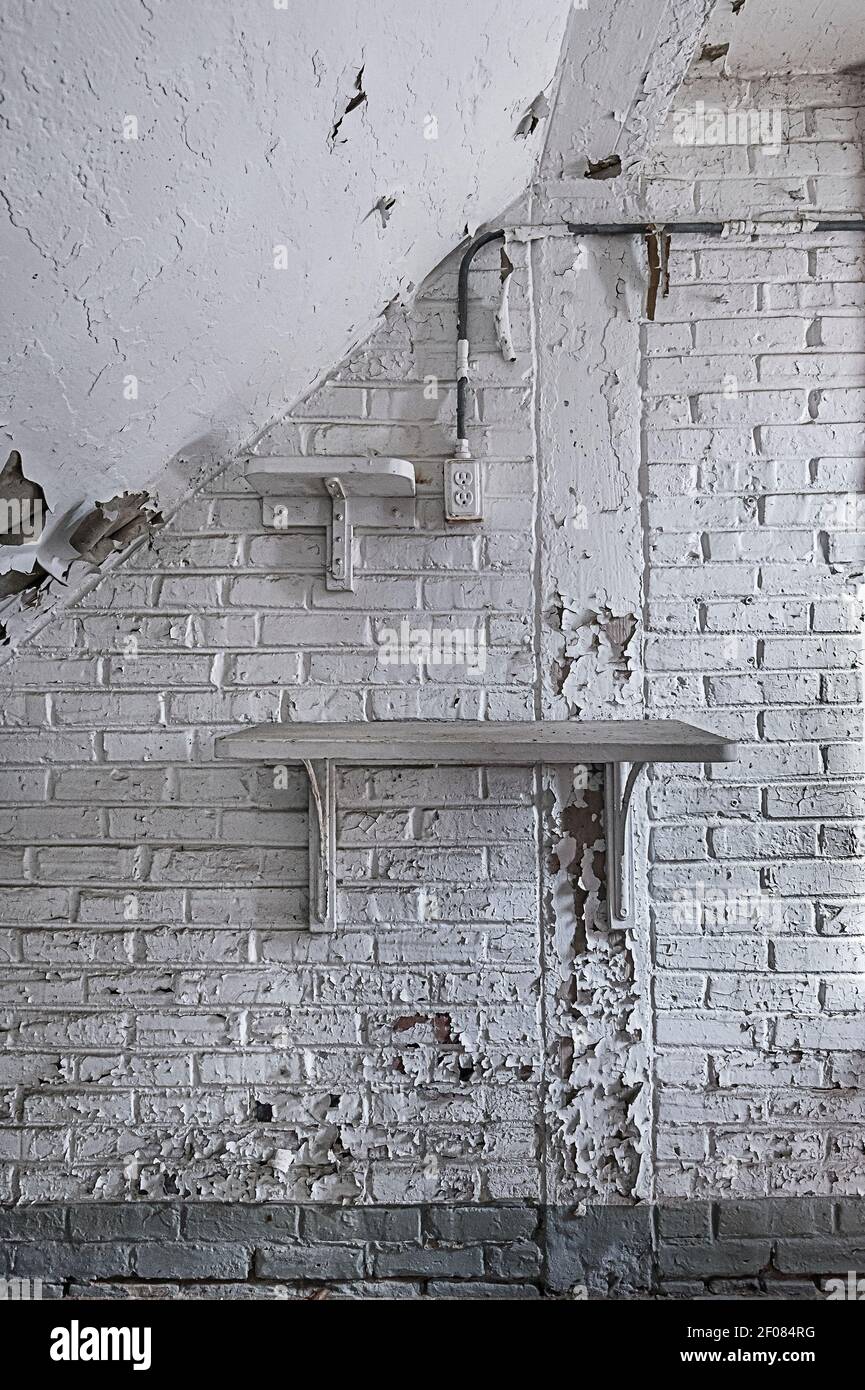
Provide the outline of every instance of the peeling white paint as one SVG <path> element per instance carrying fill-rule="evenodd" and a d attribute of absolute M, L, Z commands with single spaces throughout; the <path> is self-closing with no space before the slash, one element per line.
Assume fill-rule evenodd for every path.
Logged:
<path fill-rule="evenodd" d="M 509 261 L 502 271 L 502 287 L 499 305 L 496 311 L 494 320 L 497 338 L 505 361 L 514 363 L 517 359 L 517 354 L 513 342 L 511 330 L 509 305 L 510 285 L 513 267 Z"/>
<path fill-rule="evenodd" d="M 603 870 L 605 842 L 601 817 L 602 799 L 598 774 L 579 768 L 573 780 L 557 775 L 549 777 L 544 830 L 551 860 L 545 888 L 548 951 L 546 972 L 548 1084 L 546 1096 L 549 1141 L 548 1178 L 551 1201 L 559 1205 L 582 1201 L 618 1202 L 644 1196 L 643 1171 L 647 1155 L 648 1077 L 646 1047 L 646 1014 L 630 934 L 610 928 L 604 883 L 598 872 Z"/>

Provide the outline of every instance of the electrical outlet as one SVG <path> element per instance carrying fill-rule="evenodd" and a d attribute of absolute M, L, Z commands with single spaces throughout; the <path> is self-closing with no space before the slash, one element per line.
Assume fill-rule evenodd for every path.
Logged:
<path fill-rule="evenodd" d="M 445 515 L 447 521 L 456 522 L 479 521 L 483 519 L 483 493 L 481 463 L 478 459 L 456 457 L 445 462 Z"/>

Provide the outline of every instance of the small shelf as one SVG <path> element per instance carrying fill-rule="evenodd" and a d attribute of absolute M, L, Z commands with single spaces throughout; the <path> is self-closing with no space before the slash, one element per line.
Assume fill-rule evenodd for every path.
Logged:
<path fill-rule="evenodd" d="M 267 723 L 217 738 L 215 745 L 216 758 L 270 763 L 295 762 L 305 765 L 310 787 L 310 926 L 315 930 L 335 929 L 336 835 L 335 767 L 339 766 L 556 765 L 603 764 L 611 917 L 621 925 L 632 917 L 632 845 L 628 812 L 634 784 L 646 762 L 731 762 L 737 757 L 738 744 L 710 731 L 675 720 L 549 721 L 488 722 L 419 720 L 340 723 Z"/>
<path fill-rule="evenodd" d="M 248 457 L 245 466 L 246 480 L 264 497 L 320 497 L 323 501 L 333 494 L 327 484 L 333 479 L 338 480 L 346 497 L 413 497 L 415 493 L 415 473 L 412 463 L 399 458 L 351 456 L 256 456 Z"/>
<path fill-rule="evenodd" d="M 329 758 L 341 764 L 409 764 L 415 766 L 481 764 L 510 765 L 603 763 L 732 761 L 737 757 L 737 745 L 712 732 L 674 720 L 477 722 L 420 720 L 341 723 L 267 723 L 218 738 L 218 756 L 261 761 L 298 761 Z"/>
<path fill-rule="evenodd" d="M 308 526 L 325 528 L 327 539 L 327 588 L 348 591 L 354 590 L 354 527 L 361 525 L 383 530 L 394 524 L 411 527 L 415 526 L 415 475 L 413 465 L 407 460 L 389 457 L 249 455 L 245 464 L 245 478 L 262 497 L 264 525 L 277 530 Z"/>

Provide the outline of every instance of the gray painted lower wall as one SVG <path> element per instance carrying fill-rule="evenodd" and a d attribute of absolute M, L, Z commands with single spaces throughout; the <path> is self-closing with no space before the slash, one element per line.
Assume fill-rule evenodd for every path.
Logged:
<path fill-rule="evenodd" d="M 27 1281 L 40 1280 L 43 1298 L 527 1298 L 735 1298 L 818 1299 L 828 1297 L 827 1281 L 865 1270 L 865 1199 L 790 1198 L 753 1201 L 691 1202 L 674 1205 L 594 1206 L 583 1212 L 525 1204 L 350 1207 L 294 1204 L 110 1203 L 0 1208 L 0 1292 L 26 1297 Z"/>

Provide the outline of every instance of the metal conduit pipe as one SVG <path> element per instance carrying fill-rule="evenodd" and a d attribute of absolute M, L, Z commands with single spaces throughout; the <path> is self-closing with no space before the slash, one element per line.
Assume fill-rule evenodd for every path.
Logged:
<path fill-rule="evenodd" d="M 469 361 L 468 310 L 468 281 L 471 263 L 482 247 L 494 241 L 505 239 L 505 229 L 497 229 L 480 235 L 469 245 L 460 262 L 458 278 L 457 317 L 457 420 L 455 457 L 469 458 L 469 449 L 466 431 L 466 415 Z M 644 235 L 660 229 L 667 233 L 722 235 L 728 223 L 712 222 L 578 224 L 568 221 L 565 225 L 570 233 L 579 236 L 611 236 Z M 814 222 L 813 232 L 865 231 L 865 219 L 822 219 Z"/>
<path fill-rule="evenodd" d="M 457 312 L 457 428 L 456 457 L 467 457 L 469 452 L 466 431 L 466 413 L 469 349 L 468 326 L 468 277 L 472 261 L 481 248 L 493 241 L 505 239 L 503 228 L 483 234 L 471 243 L 460 262 L 458 281 Z"/>

